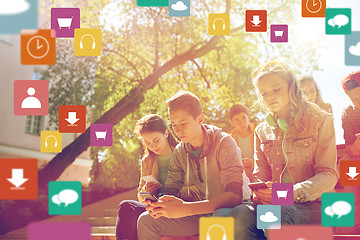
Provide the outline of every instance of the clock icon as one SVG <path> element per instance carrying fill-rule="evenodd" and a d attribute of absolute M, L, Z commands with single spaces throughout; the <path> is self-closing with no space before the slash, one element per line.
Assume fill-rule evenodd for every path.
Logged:
<path fill-rule="evenodd" d="M 27 46 L 27 50 L 30 56 L 36 59 L 40 59 L 45 57 L 48 54 L 49 50 L 49 45 L 50 47 L 48 40 L 42 36 L 34 36 L 28 41 Z"/>
<path fill-rule="evenodd" d="M 307 0 L 306 5 L 307 10 L 312 13 L 316 13 L 320 11 L 322 7 L 322 1 L 320 0 Z"/>

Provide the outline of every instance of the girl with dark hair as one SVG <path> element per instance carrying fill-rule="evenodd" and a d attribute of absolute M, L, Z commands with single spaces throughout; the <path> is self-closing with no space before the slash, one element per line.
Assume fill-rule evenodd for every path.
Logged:
<path fill-rule="evenodd" d="M 174 149 L 178 142 L 168 127 L 165 121 L 161 116 L 154 114 L 150 114 L 140 119 L 136 124 L 134 132 L 142 143 L 144 150 L 144 155 L 141 162 L 141 175 L 138 190 L 138 197 L 139 201 L 127 200 L 121 202 L 119 206 L 116 224 L 116 239 L 118 240 L 122 239 L 137 240 L 137 221 L 140 214 L 145 211 L 146 206 L 140 202 L 145 199 L 141 199 L 140 192 L 149 192 L 157 197 L 162 194 L 164 190 L 170 161 Z M 197 199 L 199 196 L 197 191 L 190 186 L 189 191 L 182 191 L 184 199 L 193 200 Z M 159 182 L 146 182 L 142 177 L 151 175 Z M 190 196 L 184 196 L 185 192 L 190 192 Z"/>

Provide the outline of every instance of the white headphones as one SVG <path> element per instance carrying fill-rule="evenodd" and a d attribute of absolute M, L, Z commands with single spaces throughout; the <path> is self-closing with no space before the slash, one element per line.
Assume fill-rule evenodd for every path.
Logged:
<path fill-rule="evenodd" d="M 95 42 L 95 38 L 90 34 L 87 34 L 83 35 L 80 41 L 80 49 L 83 49 L 83 45 L 82 40 L 85 36 L 90 36 L 93 40 L 92 49 L 95 49 L 96 45 Z"/>
<path fill-rule="evenodd" d="M 56 140 L 55 141 L 54 147 L 57 147 L 57 140 L 55 136 L 51 135 L 49 135 L 45 140 L 45 146 L 48 147 L 47 139 L 50 137 L 52 137 Z"/>
<path fill-rule="evenodd" d="M 218 20 L 221 20 L 223 23 L 223 30 L 225 30 L 226 23 L 225 22 L 222 18 L 216 18 L 213 22 L 213 29 L 216 30 L 215 22 Z"/>
<path fill-rule="evenodd" d="M 213 225 L 208 229 L 206 237 L 206 240 L 211 240 L 210 235 L 210 230 L 215 227 L 217 227 L 221 228 L 222 232 L 223 230 L 223 235 L 222 240 L 226 240 L 227 239 L 226 235 L 226 231 L 225 231 L 224 227 L 218 224 L 215 224 Z"/>

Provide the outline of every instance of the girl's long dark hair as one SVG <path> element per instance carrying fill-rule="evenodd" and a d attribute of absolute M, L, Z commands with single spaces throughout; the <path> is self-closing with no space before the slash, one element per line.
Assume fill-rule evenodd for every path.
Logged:
<path fill-rule="evenodd" d="M 169 144 L 172 149 L 176 146 L 178 142 L 174 136 L 172 132 L 167 125 L 165 121 L 160 115 L 154 114 L 150 114 L 143 117 L 139 120 L 137 122 L 134 131 L 135 134 L 142 143 L 143 148 L 145 153 L 144 157 L 151 155 L 155 155 L 155 153 L 150 150 L 146 145 L 141 135 L 146 132 L 159 132 L 163 134 L 165 134 L 167 130 L 168 132 L 168 140 Z"/>

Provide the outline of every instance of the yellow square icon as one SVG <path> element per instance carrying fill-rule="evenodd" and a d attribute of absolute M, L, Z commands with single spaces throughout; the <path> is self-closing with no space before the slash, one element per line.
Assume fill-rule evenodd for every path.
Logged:
<path fill-rule="evenodd" d="M 101 54 L 101 29 L 92 29 L 80 28 L 76 28 L 74 31 L 74 55 L 77 56 L 100 56 Z"/>
<path fill-rule="evenodd" d="M 209 34 L 212 35 L 230 35 L 230 14 L 226 13 L 222 14 L 209 14 L 209 26 L 208 24 Z"/>
<path fill-rule="evenodd" d="M 200 219 L 199 240 L 234 240 L 234 219 L 231 217 L 201 217 Z"/>
<path fill-rule="evenodd" d="M 60 132 L 56 131 L 41 131 L 41 152 L 55 153 L 62 152 L 62 135 Z"/>

